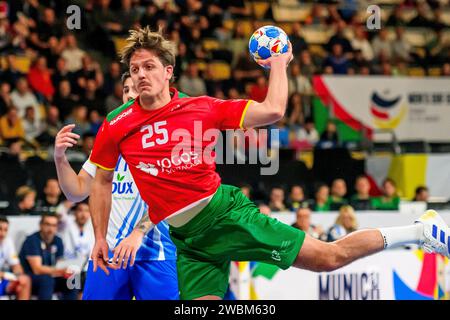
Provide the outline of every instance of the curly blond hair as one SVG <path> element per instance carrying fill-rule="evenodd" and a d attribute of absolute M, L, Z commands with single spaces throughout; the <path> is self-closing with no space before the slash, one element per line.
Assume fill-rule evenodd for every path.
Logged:
<path fill-rule="evenodd" d="M 129 30 L 130 36 L 126 39 L 127 43 L 123 48 L 120 53 L 121 62 L 129 67 L 131 57 L 134 52 L 140 49 L 145 49 L 153 51 L 157 55 L 164 66 L 169 66 L 167 65 L 175 66 L 175 49 L 174 44 L 163 36 L 162 28 L 160 28 L 155 32 L 151 31 L 150 27 L 148 26 L 135 30 Z"/>

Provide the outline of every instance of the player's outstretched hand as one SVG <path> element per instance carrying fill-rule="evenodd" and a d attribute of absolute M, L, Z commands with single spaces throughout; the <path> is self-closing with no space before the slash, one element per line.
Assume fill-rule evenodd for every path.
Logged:
<path fill-rule="evenodd" d="M 60 130 L 56 136 L 55 141 L 55 145 L 54 156 L 57 157 L 63 157 L 65 152 L 68 148 L 72 147 L 77 144 L 77 140 L 81 137 L 79 135 L 71 132 L 75 127 L 75 124 L 70 124 L 65 126 Z"/>
<path fill-rule="evenodd" d="M 96 272 L 98 267 L 99 267 L 108 275 L 109 275 L 109 271 L 107 267 L 108 257 L 108 252 L 109 248 L 106 239 L 96 239 L 96 241 L 93 249 L 91 254 L 91 258 L 93 261 L 93 271 Z"/>
<path fill-rule="evenodd" d="M 257 63 L 263 66 L 269 66 L 272 68 L 276 65 L 281 64 L 284 68 L 288 66 L 291 61 L 293 60 L 292 45 L 290 41 L 288 41 L 288 51 L 279 55 L 270 57 L 271 58 L 257 60 Z"/>
<path fill-rule="evenodd" d="M 113 269 L 120 269 L 123 262 L 123 269 L 127 268 L 129 262 L 130 267 L 134 265 L 136 254 L 143 241 L 144 233 L 138 230 L 134 230 L 131 234 L 120 242 L 120 243 L 117 247 L 113 249 L 114 255 L 111 262 L 107 266 Z"/>

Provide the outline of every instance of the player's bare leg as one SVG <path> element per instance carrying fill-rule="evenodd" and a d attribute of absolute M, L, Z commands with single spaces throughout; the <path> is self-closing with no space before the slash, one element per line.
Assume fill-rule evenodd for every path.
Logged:
<path fill-rule="evenodd" d="M 318 240 L 308 235 L 306 235 L 303 245 L 295 261 L 293 266 L 300 268 L 318 272 L 327 271 L 332 271 L 350 263 L 355 260 L 380 251 L 384 249 L 384 241 L 380 231 L 375 229 L 371 230 L 363 230 L 357 231 L 345 237 L 334 242 L 329 243 Z"/>
<path fill-rule="evenodd" d="M 331 243 L 322 242 L 307 235 L 293 266 L 300 268 L 318 272 L 325 271 L 332 271 L 342 267 L 358 259 L 375 253 L 387 248 L 397 247 L 406 244 L 416 244 L 422 246 L 426 251 L 439 253 L 448 257 L 450 256 L 450 233 L 447 225 L 435 210 L 428 210 L 412 225 L 408 226 L 363 230 L 352 233 L 343 238 Z"/>

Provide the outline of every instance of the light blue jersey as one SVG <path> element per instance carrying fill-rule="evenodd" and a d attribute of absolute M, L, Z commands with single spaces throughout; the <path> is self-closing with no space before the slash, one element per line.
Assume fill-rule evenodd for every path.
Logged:
<path fill-rule="evenodd" d="M 110 217 L 108 226 L 107 241 L 110 248 L 115 248 L 123 239 L 129 235 L 137 224 L 147 212 L 148 206 L 142 199 L 127 164 L 124 159 L 120 157 L 116 166 L 114 173 L 112 192 L 112 203 Z M 141 246 L 137 253 L 136 258 L 137 261 L 153 261 L 176 260 L 176 248 L 170 238 L 168 225 L 164 220 L 151 229 L 144 238 Z M 83 168 L 90 176 L 95 177 L 97 167 L 88 160 L 84 163 Z"/>

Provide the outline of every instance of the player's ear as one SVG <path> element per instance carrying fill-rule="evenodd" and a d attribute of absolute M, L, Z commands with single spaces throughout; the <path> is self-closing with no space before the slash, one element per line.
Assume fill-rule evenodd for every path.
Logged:
<path fill-rule="evenodd" d="M 166 80 L 167 80 L 171 81 L 170 80 L 173 76 L 174 69 L 172 65 L 169 65 L 165 67 L 166 71 Z"/>

